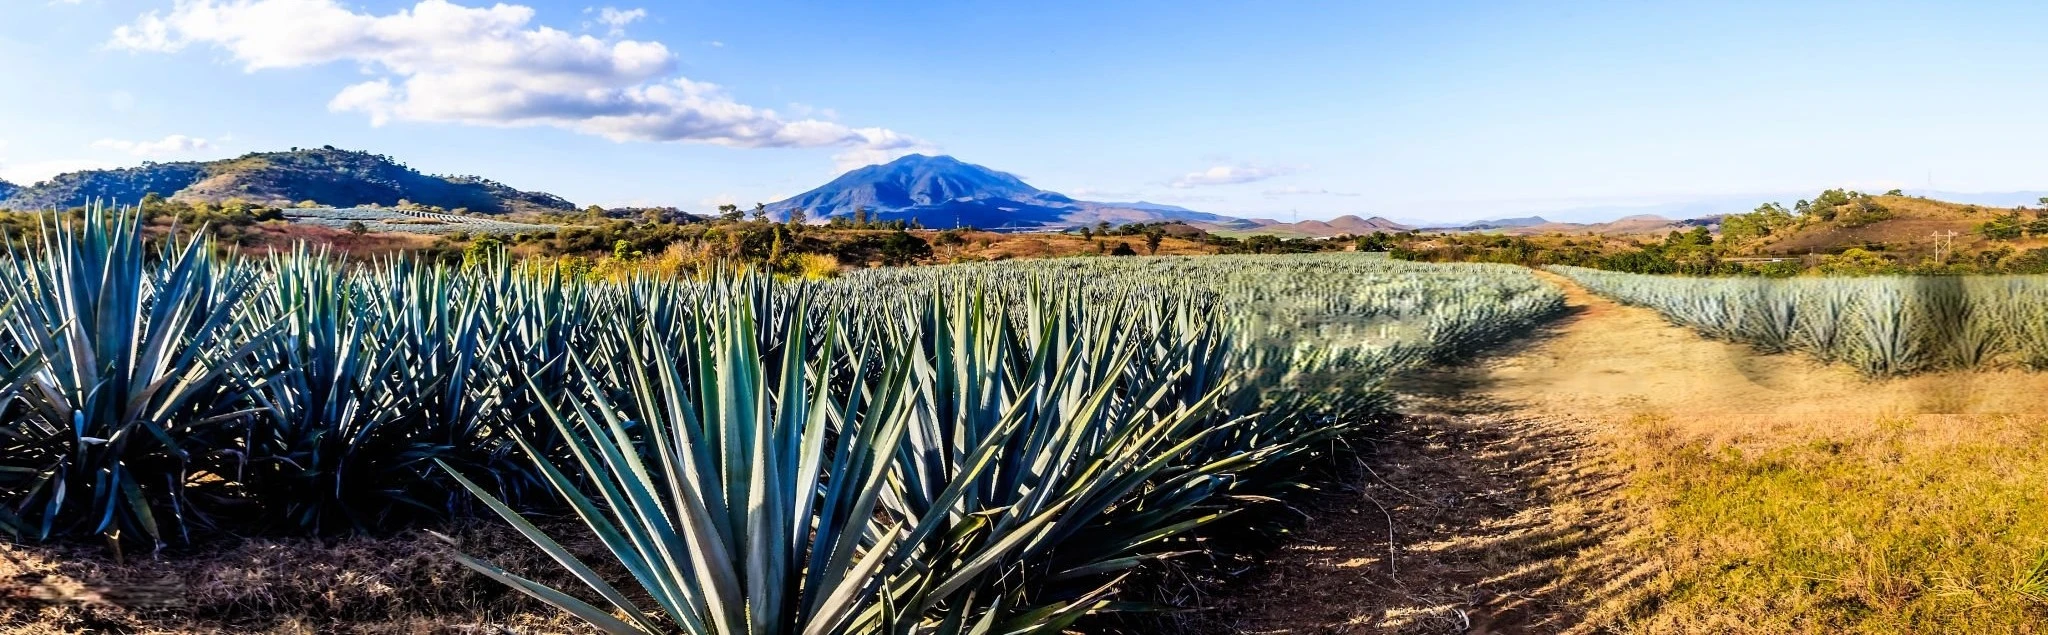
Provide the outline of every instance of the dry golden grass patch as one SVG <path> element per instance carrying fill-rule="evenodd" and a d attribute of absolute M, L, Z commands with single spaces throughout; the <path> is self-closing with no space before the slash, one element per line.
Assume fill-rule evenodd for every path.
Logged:
<path fill-rule="evenodd" d="M 1610 602 L 1597 614 L 1629 629 L 1655 632 L 1878 633 L 1929 632 L 2036 632 L 2048 617 L 2048 433 L 2048 418 L 2030 415 L 1957 415 L 1893 417 L 1781 437 L 1751 435 L 1737 445 L 1687 433 L 1668 416 L 1644 414 L 1613 432 L 1618 461 L 1629 463 L 1627 495 L 1647 514 L 1641 528 L 1611 547 L 1642 561 L 1655 562 L 1662 572 Z"/>
<path fill-rule="evenodd" d="M 1493 367 L 1488 392 L 1534 416 L 1576 422 L 1605 450 L 1600 459 L 1626 483 L 1613 494 L 1630 530 L 1579 557 L 1578 596 L 1588 615 L 1580 630 L 1791 633 L 2038 632 L 2048 620 L 2048 375 L 2014 371 L 1940 373 L 1878 382 L 1795 355 L 1760 355 L 1741 345 L 1712 341 L 1665 323 L 1653 313 L 1585 296 L 1572 290 L 1576 312 L 1551 338 Z"/>

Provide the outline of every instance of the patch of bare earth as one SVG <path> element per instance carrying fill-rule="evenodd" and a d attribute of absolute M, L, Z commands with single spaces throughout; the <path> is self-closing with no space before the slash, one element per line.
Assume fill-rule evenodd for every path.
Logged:
<path fill-rule="evenodd" d="M 538 602 L 463 568 L 448 556 L 449 547 L 422 532 L 404 532 L 388 537 L 246 539 L 233 544 L 211 543 L 202 550 L 117 560 L 102 547 L 87 545 L 0 545 L 0 634 L 103 633 L 349 633 L 391 635 L 478 633 L 582 633 L 595 631 Z M 546 557 L 503 523 L 477 521 L 448 529 L 465 550 L 560 588 L 580 588 Z M 572 527 L 556 522 L 550 530 L 576 550 L 588 553 L 597 548 Z"/>
<path fill-rule="evenodd" d="M 1555 416 L 1535 416 L 1497 394 L 1499 368 L 1530 352 L 1517 347 L 1468 364 L 1405 377 L 1396 385 L 1408 398 L 1409 415 L 1376 436 L 1345 483 L 1309 509 L 1302 530 L 1210 599 L 1202 615 L 1188 620 L 1191 631 L 1217 634 L 1561 632 L 1571 630 L 1586 611 L 1588 569 L 1625 574 L 1624 563 L 1596 561 L 1586 551 L 1624 529 L 1628 515 L 1616 511 L 1618 479 L 1598 458 L 1598 450 L 1585 425 Z M 1579 320 L 1585 307 L 1578 305 L 1534 340 L 1538 347 Z"/>

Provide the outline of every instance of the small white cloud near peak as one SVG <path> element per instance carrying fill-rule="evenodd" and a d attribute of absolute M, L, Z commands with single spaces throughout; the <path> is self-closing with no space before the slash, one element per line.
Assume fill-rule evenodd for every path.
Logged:
<path fill-rule="evenodd" d="M 627 10 L 623 10 L 608 6 L 596 10 L 597 22 L 605 26 L 610 37 L 623 37 L 625 27 L 633 23 L 646 18 L 648 14 L 645 9 L 638 8 Z"/>
<path fill-rule="evenodd" d="M 212 148 L 213 144 L 206 139 L 174 134 L 155 141 L 137 141 L 110 139 L 103 139 L 90 144 L 93 148 L 117 151 L 138 157 L 152 157 L 179 154 Z"/>
<path fill-rule="evenodd" d="M 1249 183 L 1297 173 L 1300 169 L 1291 167 L 1268 167 L 1244 165 L 1216 166 L 1200 171 L 1188 173 L 1171 181 L 1169 185 L 1175 188 L 1188 188 Z"/>

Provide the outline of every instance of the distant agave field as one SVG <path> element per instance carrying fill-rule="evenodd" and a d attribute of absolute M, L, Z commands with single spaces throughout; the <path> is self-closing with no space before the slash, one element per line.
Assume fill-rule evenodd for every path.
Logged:
<path fill-rule="evenodd" d="M 494 234 L 508 234 L 553 231 L 555 226 L 511 222 L 485 218 L 385 208 L 356 207 L 352 208 L 290 208 L 282 210 L 282 214 L 289 222 L 345 230 L 353 223 L 362 223 L 366 230 L 372 232 L 396 232 L 430 234 L 442 234 L 458 232 Z"/>
<path fill-rule="evenodd" d="M 264 258 L 218 258 L 202 243 L 148 247 L 134 215 L 97 213 L 5 259 L 0 345 L 0 528 L 25 538 L 98 537 L 117 548 L 150 548 L 227 531 L 319 534 L 394 528 L 491 510 L 522 532 L 589 588 L 552 590 L 476 557 L 462 557 L 472 568 L 615 633 L 1057 632 L 1087 614 L 1119 608 L 1112 597 L 1131 570 L 1203 548 L 1201 529 L 1300 490 L 1303 468 L 1387 410 L 1383 379 L 1406 368 L 1473 351 L 1521 332 L 1562 308 L 1562 294 L 1522 268 L 1415 264 L 1349 254 L 1258 257 L 1081 259 L 869 270 L 817 283 L 750 273 L 703 282 L 650 278 L 598 283 L 504 261 L 445 268 L 399 258 L 346 266 L 309 247 Z M 602 576 L 524 518 L 533 511 L 575 514 L 627 576 Z"/>
<path fill-rule="evenodd" d="M 1741 278 L 1699 278 L 1630 274 L 1571 267 L 1550 267 L 1551 271 L 1575 280 L 1592 291 L 1627 304 L 1652 308 L 1672 321 L 1719 339 L 1746 343 L 1768 352 L 1801 351 L 1825 361 L 1845 363 L 1875 377 L 1939 370 L 2003 366 L 2048 369 L 2048 276 L 1882 277 L 1771 279 Z"/>

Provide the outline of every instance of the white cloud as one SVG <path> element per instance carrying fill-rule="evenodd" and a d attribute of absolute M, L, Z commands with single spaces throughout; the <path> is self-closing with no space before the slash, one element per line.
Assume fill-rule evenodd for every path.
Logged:
<path fill-rule="evenodd" d="M 1270 189 L 1261 192 L 1265 197 L 1272 198 L 1287 196 L 1323 196 L 1356 197 L 1361 195 L 1357 193 L 1341 192 L 1334 191 L 1324 188 L 1309 188 L 1290 186 Z"/>
<path fill-rule="evenodd" d="M 706 46 L 707 45 L 714 48 L 722 48 L 726 45 L 724 42 L 716 40 L 706 42 Z"/>
<path fill-rule="evenodd" d="M 939 154 L 938 147 L 922 140 L 879 128 L 864 128 L 856 130 L 863 142 L 833 156 L 836 170 L 843 172 L 871 165 L 881 164 L 911 154 Z"/>
<path fill-rule="evenodd" d="M 1201 171 L 1189 173 L 1171 181 L 1169 185 L 1176 188 L 1187 188 L 1207 186 L 1240 184 L 1254 182 L 1295 173 L 1298 169 L 1286 167 L 1264 167 L 1240 165 L 1238 166 L 1217 166 Z"/>
<path fill-rule="evenodd" d="M 14 162 L 0 159 L 0 179 L 19 185 L 28 186 L 46 180 L 59 174 L 83 170 L 108 168 L 116 165 L 107 162 L 89 159 L 62 159 L 26 162 Z"/>
<path fill-rule="evenodd" d="M 173 52 L 195 44 L 222 48 L 249 72 L 351 62 L 372 78 L 341 89 L 328 103 L 331 111 L 365 114 L 374 126 L 403 121 L 515 127 L 550 126 L 622 141 L 676 141 L 746 148 L 783 147 L 841 147 L 840 163 L 897 155 L 930 147 L 920 140 L 883 128 L 856 128 L 829 121 L 788 117 L 738 102 L 716 85 L 673 75 L 676 56 L 661 43 L 577 35 L 533 23 L 534 9 L 509 3 L 474 9 L 442 0 L 422 0 L 412 8 L 385 15 L 358 13 L 333 0 L 178 0 L 170 12 L 150 12 L 115 30 L 110 46 L 137 52 Z M 636 9 L 608 15 L 621 26 L 645 14 Z"/>
<path fill-rule="evenodd" d="M 156 141 L 136 141 L 109 139 L 103 139 L 90 144 L 95 148 L 119 151 L 138 157 L 150 157 L 190 152 L 213 148 L 212 143 L 205 139 L 173 134 Z"/>
<path fill-rule="evenodd" d="M 643 9 L 622 10 L 612 7 L 604 7 L 598 11 L 598 22 L 606 26 L 611 37 L 618 37 L 623 35 L 625 27 L 646 17 L 648 13 Z"/>

